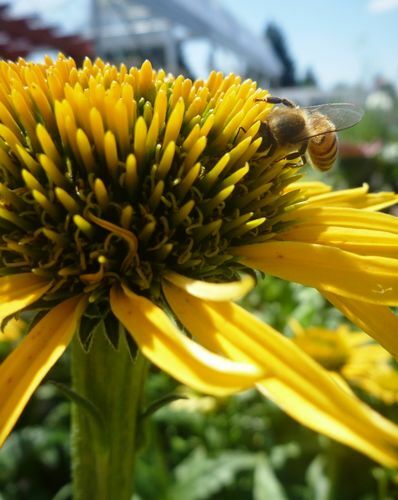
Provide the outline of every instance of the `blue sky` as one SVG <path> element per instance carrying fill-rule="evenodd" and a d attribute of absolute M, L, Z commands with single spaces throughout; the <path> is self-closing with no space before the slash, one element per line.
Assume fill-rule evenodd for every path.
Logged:
<path fill-rule="evenodd" d="M 218 0 L 222 4 L 255 33 L 261 34 L 266 24 L 272 20 L 284 31 L 289 48 L 300 72 L 304 72 L 306 68 L 312 67 L 320 82 L 326 88 L 340 82 L 354 84 L 360 82 L 371 83 L 375 75 L 383 75 L 398 84 L 398 0 L 337 0 L 333 1 L 307 0 Z M 30 0 L 10 0 L 15 13 L 32 13 L 36 10 L 49 21 L 62 25 L 66 30 L 83 28 L 87 21 L 89 0 L 41 0 L 35 3 Z"/>
<path fill-rule="evenodd" d="M 308 67 L 312 67 L 323 86 L 330 86 L 338 82 L 356 83 L 360 81 L 371 82 L 375 74 L 380 74 L 398 83 L 398 0 L 331 0 L 327 1 L 313 0 L 267 0 L 221 0 L 222 4 L 236 15 L 244 23 L 257 33 L 262 33 L 265 23 L 272 21 L 279 25 L 284 32 L 292 55 L 298 64 L 298 69 L 303 71 Z"/>

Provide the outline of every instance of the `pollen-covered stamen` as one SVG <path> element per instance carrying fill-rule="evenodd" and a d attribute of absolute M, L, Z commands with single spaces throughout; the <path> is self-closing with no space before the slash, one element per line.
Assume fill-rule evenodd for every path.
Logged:
<path fill-rule="evenodd" d="M 2 272 L 32 272 L 52 280 L 57 293 L 69 294 L 84 291 L 91 294 L 91 303 L 116 280 L 126 280 L 132 288 L 150 294 L 158 288 L 161 277 L 170 271 L 216 282 L 238 282 L 241 266 L 228 250 L 231 245 L 264 241 L 284 227 L 288 212 L 299 199 L 299 190 L 286 191 L 286 186 L 296 178 L 300 163 L 269 155 L 259 131 L 272 106 L 261 100 L 267 93 L 248 80 L 242 83 L 234 74 L 225 78 L 219 73 L 212 73 L 206 82 L 172 77 L 163 71 L 155 72 L 147 60 L 140 69 L 117 68 L 101 61 L 87 61 L 78 69 L 73 61 L 62 56 L 54 63 L 47 57 L 45 64 L 31 64 L 21 59 L 16 63 L 0 62 L 0 215 Z"/>

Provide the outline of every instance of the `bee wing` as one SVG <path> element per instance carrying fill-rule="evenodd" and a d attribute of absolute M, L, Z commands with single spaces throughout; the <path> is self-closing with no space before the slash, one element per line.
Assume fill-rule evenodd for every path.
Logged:
<path fill-rule="evenodd" d="M 357 124 L 362 119 L 364 112 L 361 108 L 353 104 L 347 103 L 330 103 L 332 104 L 327 104 L 305 107 L 302 108 L 310 119 L 311 127 L 309 128 L 315 132 L 311 134 L 309 134 L 299 139 L 304 140 L 309 139 L 313 137 L 349 128 Z M 329 123 L 325 124 L 325 117 L 327 118 Z"/>

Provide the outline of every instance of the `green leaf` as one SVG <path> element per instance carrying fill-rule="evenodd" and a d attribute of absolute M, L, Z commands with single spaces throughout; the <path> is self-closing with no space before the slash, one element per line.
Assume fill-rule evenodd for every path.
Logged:
<path fill-rule="evenodd" d="M 72 484 L 68 483 L 62 487 L 56 494 L 53 498 L 52 500 L 69 500 L 73 497 L 73 493 Z"/>
<path fill-rule="evenodd" d="M 256 461 L 256 455 L 251 453 L 243 452 L 225 451 L 214 457 L 209 457 L 203 448 L 197 448 L 176 468 L 175 473 L 176 479 L 171 489 L 168 491 L 166 496 L 167 500 L 203 500 L 231 485 L 235 482 L 237 474 L 241 471 L 254 468 Z"/>
<path fill-rule="evenodd" d="M 311 490 L 311 498 L 315 498 L 318 500 L 327 500 L 332 487 L 330 479 L 326 469 L 326 460 L 324 456 L 318 455 L 311 463 L 308 468 L 306 474 L 307 482 Z"/>
<path fill-rule="evenodd" d="M 253 500 L 289 500 L 283 488 L 275 474 L 267 458 L 264 454 L 259 454 L 257 457 L 254 475 Z"/>
<path fill-rule="evenodd" d="M 74 403 L 80 406 L 87 414 L 91 418 L 94 423 L 100 439 L 101 446 L 106 449 L 108 445 L 107 432 L 107 427 L 102 415 L 99 409 L 89 400 L 69 387 L 64 384 L 53 381 L 48 382 L 53 385 L 59 389 L 64 395 Z"/>
<path fill-rule="evenodd" d="M 151 403 L 145 410 L 140 417 L 141 420 L 148 418 L 160 409 L 169 404 L 177 400 L 184 399 L 189 399 L 187 396 L 179 394 L 172 393 L 158 399 Z"/>

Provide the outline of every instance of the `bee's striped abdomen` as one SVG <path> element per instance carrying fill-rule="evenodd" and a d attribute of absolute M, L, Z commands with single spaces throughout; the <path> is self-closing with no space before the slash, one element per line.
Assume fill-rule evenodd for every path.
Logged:
<path fill-rule="evenodd" d="M 329 170 L 333 165 L 336 159 L 338 151 L 338 140 L 336 132 L 332 132 L 312 138 L 311 138 L 308 145 L 307 152 L 314 167 L 322 171 Z"/>

